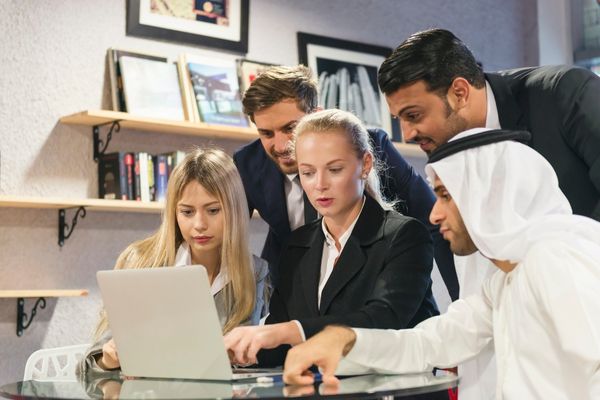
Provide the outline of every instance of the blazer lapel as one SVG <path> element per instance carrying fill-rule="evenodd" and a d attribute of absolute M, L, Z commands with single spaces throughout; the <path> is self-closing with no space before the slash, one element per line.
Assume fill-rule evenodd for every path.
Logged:
<path fill-rule="evenodd" d="M 522 119 L 524 117 L 506 80 L 510 78 L 494 73 L 486 73 L 485 78 L 490 85 L 497 105 L 500 124 L 502 129 L 516 130 L 519 129 L 527 129 Z"/>
<path fill-rule="evenodd" d="M 265 203 L 269 211 L 268 215 L 262 216 L 269 224 L 278 235 L 287 235 L 291 230 L 289 224 L 285 194 L 284 183 L 283 179 L 287 179 L 277 167 L 272 160 L 267 158 L 260 173 L 261 179 L 261 187 L 264 197 Z"/>
<path fill-rule="evenodd" d="M 323 244 L 325 239 L 321 227 L 320 219 L 319 222 L 314 224 L 314 230 L 310 233 L 310 237 L 307 243 L 308 249 L 299 261 L 300 279 L 303 293 L 308 305 L 308 308 L 313 316 L 318 314 L 318 305 L 317 300 L 321 261 L 323 249 Z"/>
<path fill-rule="evenodd" d="M 369 245 L 383 237 L 383 233 L 384 211 L 374 199 L 367 195 L 364 207 L 350 237 L 345 245 L 333 271 L 323 290 L 319 310 L 320 315 L 325 315 L 335 297 L 348 283 L 351 279 L 363 269 L 367 260 L 366 253 L 364 247 Z"/>

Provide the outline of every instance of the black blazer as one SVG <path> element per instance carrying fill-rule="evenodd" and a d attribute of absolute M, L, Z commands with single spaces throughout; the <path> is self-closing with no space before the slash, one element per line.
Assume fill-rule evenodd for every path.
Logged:
<path fill-rule="evenodd" d="M 570 202 L 575 214 L 587 216 L 600 221 L 600 78 L 590 71 L 582 68 L 567 66 L 524 68 L 504 71 L 497 74 L 485 74 L 491 87 L 497 104 L 501 128 L 506 129 L 523 129 L 532 133 L 532 139 L 529 145 L 545 157 L 553 167 L 557 174 L 560 187 Z"/>
<path fill-rule="evenodd" d="M 270 303 L 270 314 L 265 323 L 271 324 L 293 320 L 299 320 L 308 339 L 330 324 L 341 324 L 353 327 L 392 329 L 410 328 L 422 321 L 439 313 L 432 295 L 430 274 L 432 269 L 433 253 L 431 238 L 426 228 L 419 221 L 392 211 L 384 211 L 376 201 L 367 196 L 364 207 L 350 236 L 322 293 L 320 308 L 317 303 L 318 288 L 323 247 L 325 239 L 320 219 L 295 230 L 282 254 L 280 266 L 281 277 L 279 287 L 275 288 Z M 273 366 L 282 364 L 289 346 L 281 346 L 276 349 L 259 351 L 259 364 Z"/>
<path fill-rule="evenodd" d="M 429 224 L 429 214 L 435 202 L 435 197 L 427 184 L 409 163 L 405 161 L 383 130 L 368 130 L 377 157 L 384 166 L 380 178 L 385 198 L 405 201 L 406 209 L 397 211 L 417 219 L 427 226 L 433 239 L 435 259 L 450 296 L 454 301 L 458 296 L 459 288 L 452 254 L 447 243 L 439 233 L 439 227 Z M 270 227 L 261 256 L 271 264 L 271 275 L 274 283 L 278 282 L 279 272 L 276 268 L 281 250 L 291 234 L 288 217 L 284 186 L 284 175 L 266 154 L 260 140 L 256 140 L 237 151 L 234 155 L 234 160 L 242 178 L 251 214 L 255 208 Z"/>

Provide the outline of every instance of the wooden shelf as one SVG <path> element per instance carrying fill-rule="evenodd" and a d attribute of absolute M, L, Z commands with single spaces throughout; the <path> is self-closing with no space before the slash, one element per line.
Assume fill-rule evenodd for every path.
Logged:
<path fill-rule="evenodd" d="M 125 212 L 148 213 L 161 213 L 164 203 L 154 202 L 145 202 L 122 200 L 92 199 L 43 198 L 0 195 L 0 207 L 11 208 L 30 208 L 53 209 L 63 209 L 80 207 L 82 206 L 89 210 L 100 211 Z"/>
<path fill-rule="evenodd" d="M 254 140 L 258 138 L 258 134 L 255 128 L 249 128 L 220 125 L 213 125 L 202 123 L 194 123 L 186 121 L 180 121 L 160 119 L 155 119 L 143 117 L 137 117 L 124 112 L 120 112 L 103 110 L 87 110 L 60 118 L 60 123 L 71 125 L 95 126 L 119 121 L 120 126 L 123 128 L 146 131 L 158 132 L 166 134 L 176 134 L 198 136 L 211 138 L 250 141 Z M 394 142 L 395 147 L 405 156 L 419 158 L 426 158 L 425 153 L 420 149 L 418 145 L 412 144 Z"/>
<path fill-rule="evenodd" d="M 88 290 L 84 289 L 75 289 L 55 290 L 49 289 L 47 290 L 0 290 L 0 298 L 26 298 L 49 297 L 79 297 L 88 295 Z"/>
<path fill-rule="evenodd" d="M 94 126 L 111 123 L 117 120 L 122 128 L 146 131 L 159 132 L 165 134 L 176 134 L 198 136 L 213 138 L 250 141 L 258 138 L 258 134 L 255 128 L 250 128 L 220 125 L 214 125 L 203 123 L 194 123 L 186 121 L 180 121 L 139 117 L 133 116 L 128 113 L 103 110 L 87 110 L 60 118 L 60 123 L 72 125 Z"/>

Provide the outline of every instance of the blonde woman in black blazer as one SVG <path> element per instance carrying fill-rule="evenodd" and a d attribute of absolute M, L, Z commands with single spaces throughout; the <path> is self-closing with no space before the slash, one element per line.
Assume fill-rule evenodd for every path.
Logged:
<path fill-rule="evenodd" d="M 338 110 L 326 110 L 307 115 L 301 120 L 295 131 L 295 151 L 302 186 L 310 201 L 322 218 L 293 232 L 282 254 L 279 268 L 281 276 L 270 303 L 270 313 L 264 326 L 236 328 L 224 337 L 233 363 L 252 364 L 257 362 L 262 366 L 282 365 L 289 347 L 302 342 L 320 331 L 328 324 L 341 324 L 354 327 L 393 329 L 410 328 L 438 312 L 431 290 L 431 273 L 433 257 L 432 241 L 428 230 L 418 220 L 398 214 L 381 198 L 376 165 L 366 129 L 357 118 L 350 113 Z"/>

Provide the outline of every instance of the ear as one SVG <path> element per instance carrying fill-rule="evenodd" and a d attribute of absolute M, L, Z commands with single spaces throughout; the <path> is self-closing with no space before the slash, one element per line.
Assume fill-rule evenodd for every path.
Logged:
<path fill-rule="evenodd" d="M 361 176 L 368 176 L 370 172 L 373 167 L 373 157 L 371 153 L 367 152 L 366 152 L 363 157 L 363 167 Z"/>
<path fill-rule="evenodd" d="M 453 81 L 450 86 L 447 93 L 447 98 L 449 103 L 455 111 L 465 107 L 468 103 L 471 89 L 471 85 L 466 79 L 461 77 L 456 77 Z"/>

